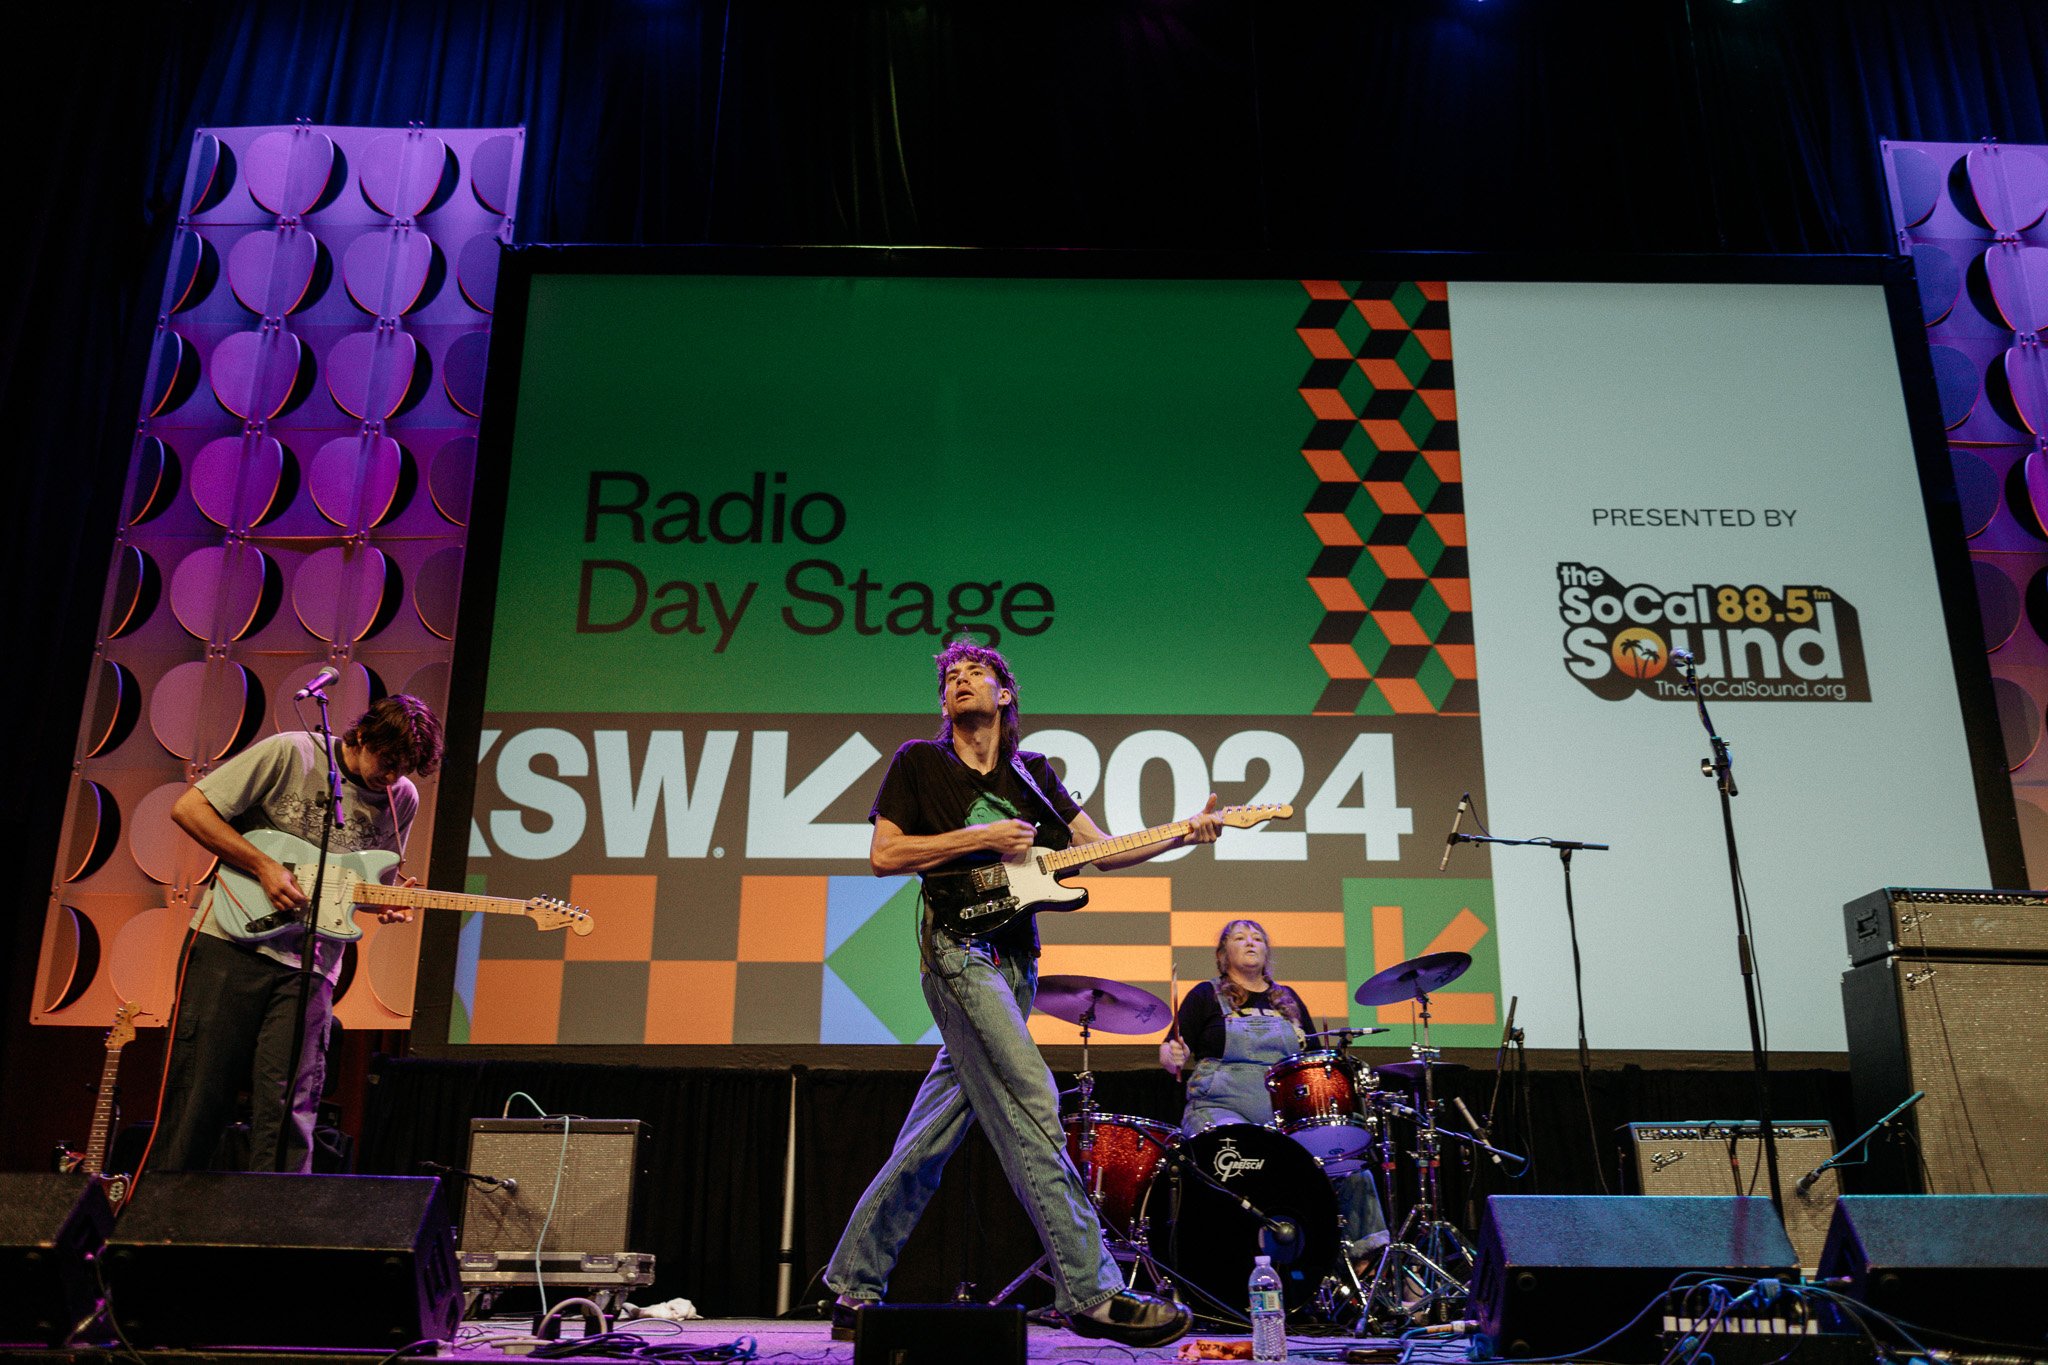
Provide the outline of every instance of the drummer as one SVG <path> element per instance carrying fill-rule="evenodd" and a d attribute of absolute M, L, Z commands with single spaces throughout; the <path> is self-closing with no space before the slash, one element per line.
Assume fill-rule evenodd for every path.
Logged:
<path fill-rule="evenodd" d="M 1215 946 L 1216 977 L 1191 987 L 1179 1005 L 1177 1037 L 1170 1035 L 1160 1046 L 1160 1063 L 1176 1076 L 1186 1076 L 1186 1100 L 1180 1131 L 1190 1137 L 1216 1126 L 1238 1122 L 1271 1126 L 1275 1119 L 1265 1081 L 1268 1068 L 1304 1050 L 1310 1015 L 1296 991 L 1273 978 L 1271 945 L 1263 926 L 1247 918 L 1225 923 Z M 1371 1176 L 1364 1170 L 1333 1178 L 1345 1223 L 1346 1241 L 1354 1263 L 1366 1259 L 1389 1240 L 1385 1220 Z"/>

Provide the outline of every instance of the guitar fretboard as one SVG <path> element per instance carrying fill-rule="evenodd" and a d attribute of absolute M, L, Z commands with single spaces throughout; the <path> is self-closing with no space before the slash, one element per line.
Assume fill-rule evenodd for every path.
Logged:
<path fill-rule="evenodd" d="M 1046 871 L 1053 872 L 1088 863 L 1100 858 L 1134 850 L 1181 837 L 1192 829 L 1192 822 L 1183 820 L 1126 835 L 1069 848 L 1049 854 L 1043 860 Z"/>
<path fill-rule="evenodd" d="M 355 884 L 351 897 L 357 904 L 398 905 L 413 908 L 516 914 L 526 914 L 528 902 L 514 899 L 435 890 L 422 887 L 399 887 L 366 881 Z"/>

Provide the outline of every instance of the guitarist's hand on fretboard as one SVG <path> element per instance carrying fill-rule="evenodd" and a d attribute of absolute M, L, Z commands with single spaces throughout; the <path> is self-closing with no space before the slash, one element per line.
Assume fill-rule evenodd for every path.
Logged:
<path fill-rule="evenodd" d="M 381 906 L 378 917 L 381 923 L 399 923 L 410 922 L 413 918 L 411 911 L 407 906 L 393 904 Z M 419 886 L 417 879 L 407 874 L 402 874 L 390 884 L 404 888 Z"/>

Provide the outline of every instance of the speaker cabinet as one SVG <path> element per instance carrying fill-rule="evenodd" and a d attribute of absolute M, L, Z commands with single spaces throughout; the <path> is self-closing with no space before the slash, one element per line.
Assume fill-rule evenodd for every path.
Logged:
<path fill-rule="evenodd" d="M 1900 1119 L 1909 1142 L 1874 1142 L 1872 1180 L 1878 1190 L 1958 1194 L 2048 1193 L 2048 961 L 1890 958 L 1853 968 L 1842 979 L 1852 1078 L 1859 1121 L 1867 1126 L 1917 1090 L 1926 1095 Z M 1905 1155 L 1917 1147 L 1917 1164 Z"/>
<path fill-rule="evenodd" d="M 1621 1130 L 1624 1165 L 1632 1190 L 1651 1195 L 1769 1195 L 1769 1180 L 1764 1172 L 1760 1126 L 1753 1120 L 1629 1124 Z M 1804 1195 L 1795 1192 L 1798 1179 L 1834 1155 L 1832 1128 L 1825 1122 L 1797 1120 L 1773 1122 L 1780 1187 L 1784 1197 L 1784 1226 L 1804 1271 L 1817 1268 L 1839 1192 L 1837 1171 L 1825 1170 Z"/>
<path fill-rule="evenodd" d="M 1954 1196 L 1843 1196 L 1838 1203 L 1819 1271 L 1824 1277 L 1845 1279 L 1847 1296 L 1879 1312 L 1932 1329 L 2039 1352 L 2048 1338 L 2048 1194 Z"/>
<path fill-rule="evenodd" d="M 139 1346 L 304 1347 L 392 1350 L 415 1341 L 450 1341 L 461 1319 L 452 1230 L 434 1178 L 167 1172 L 144 1177 L 110 1238 L 103 1262 L 114 1314 L 128 1340 Z"/>
<path fill-rule="evenodd" d="M 615 1254 L 636 1249 L 635 1190 L 647 1166 L 648 1130 L 639 1120 L 471 1119 L 468 1171 L 516 1183 L 516 1189 L 482 1186 L 465 1180 L 459 1246 L 466 1251 L 499 1252 L 505 1251 Z"/>
<path fill-rule="evenodd" d="M 0 1344 L 61 1346 L 73 1327 L 92 1311 L 97 1295 L 88 1258 L 98 1253 L 113 1225 L 113 1216 L 98 1180 L 84 1174 L 0 1173 L 0 1286 Z"/>
<path fill-rule="evenodd" d="M 969 1360 L 981 1365 L 1022 1365 L 1026 1359 L 1025 1315 L 1021 1308 L 974 1305 L 901 1306 L 877 1304 L 861 1308 L 857 1314 L 853 1365 L 950 1365 Z"/>
<path fill-rule="evenodd" d="M 1471 1359 L 1576 1356 L 1618 1331 L 1622 1334 L 1590 1353 L 1604 1361 L 1654 1362 L 1665 1354 L 1658 1338 L 1662 1310 L 1653 1309 L 1625 1328 L 1638 1313 L 1660 1297 L 1676 1274 L 1694 1270 L 1742 1276 L 1794 1278 L 1798 1259 L 1768 1198 L 1679 1196 L 1494 1196 L 1487 1198 L 1476 1255 L 1470 1308 L 1477 1324 L 1470 1348 Z"/>

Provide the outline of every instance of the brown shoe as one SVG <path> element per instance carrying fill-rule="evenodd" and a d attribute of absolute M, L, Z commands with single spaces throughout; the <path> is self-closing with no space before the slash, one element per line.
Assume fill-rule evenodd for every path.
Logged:
<path fill-rule="evenodd" d="M 1126 1346 L 1141 1348 L 1166 1344 L 1185 1334 L 1191 1325 L 1192 1317 L 1185 1307 L 1158 1297 L 1120 1289 L 1107 1300 L 1088 1310 L 1069 1314 L 1069 1330 L 1083 1337 L 1111 1340 Z"/>

